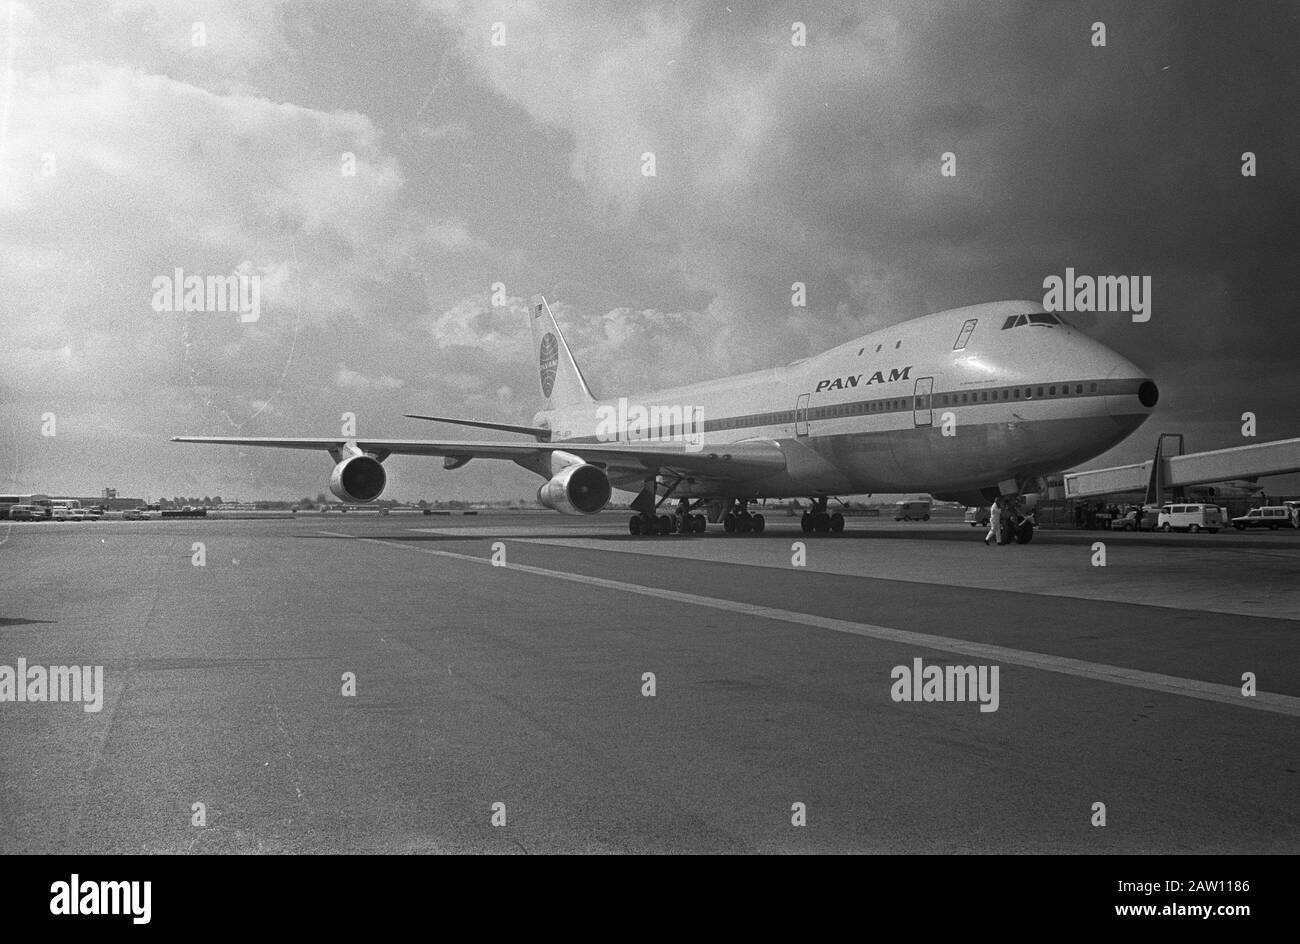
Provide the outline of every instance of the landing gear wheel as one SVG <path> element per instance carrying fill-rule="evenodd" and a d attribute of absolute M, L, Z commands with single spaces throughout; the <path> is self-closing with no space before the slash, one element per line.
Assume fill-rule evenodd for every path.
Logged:
<path fill-rule="evenodd" d="M 747 512 L 741 512 L 737 517 L 737 531 L 740 533 L 750 533 L 753 525 L 752 516 Z"/>
<path fill-rule="evenodd" d="M 697 514 L 691 517 L 694 532 L 698 534 L 702 534 L 706 532 L 707 521 L 705 517 Z"/>
<path fill-rule="evenodd" d="M 751 525 L 753 533 L 762 533 L 765 528 L 765 520 L 763 514 L 755 514 L 751 516 Z"/>
<path fill-rule="evenodd" d="M 657 533 L 660 535 L 666 535 L 670 533 L 671 529 L 671 518 L 666 515 L 660 515 L 657 520 Z"/>
<path fill-rule="evenodd" d="M 657 521 L 654 516 L 647 514 L 643 514 L 639 516 L 640 526 L 640 534 L 644 536 L 654 536 L 657 532 Z"/>
<path fill-rule="evenodd" d="M 841 513 L 837 512 L 830 516 L 830 529 L 832 533 L 840 533 L 844 530 L 845 524 L 845 519 Z"/>
<path fill-rule="evenodd" d="M 1014 530 L 1016 543 L 1021 544 L 1028 544 L 1032 539 L 1034 531 L 1034 527 L 1032 522 L 1028 520 L 1023 520 L 1016 525 Z"/>
<path fill-rule="evenodd" d="M 737 517 L 734 513 L 728 512 L 723 519 L 723 523 L 724 531 L 729 534 L 737 532 L 738 523 Z"/>
<path fill-rule="evenodd" d="M 813 531 L 814 527 L 813 515 L 805 510 L 801 517 L 800 525 L 803 532 L 810 533 Z"/>
<path fill-rule="evenodd" d="M 827 533 L 830 529 L 830 516 L 824 512 L 819 512 L 815 514 L 814 529 L 816 533 Z"/>
<path fill-rule="evenodd" d="M 634 515 L 629 518 L 628 525 L 629 533 L 634 536 L 639 536 L 641 533 L 641 519 L 639 515 Z"/>

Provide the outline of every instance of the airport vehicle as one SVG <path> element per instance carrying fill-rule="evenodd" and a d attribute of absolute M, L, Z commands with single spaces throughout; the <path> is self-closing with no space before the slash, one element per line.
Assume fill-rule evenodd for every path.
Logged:
<path fill-rule="evenodd" d="M 990 520 L 990 506 L 968 506 L 965 512 L 964 521 L 974 527 L 987 527 Z"/>
<path fill-rule="evenodd" d="M 1218 505 L 1198 503 L 1194 504 L 1170 504 L 1160 508 L 1156 528 L 1162 531 L 1185 530 L 1193 534 L 1205 530 L 1215 534 L 1224 524 L 1222 509 Z"/>
<path fill-rule="evenodd" d="M 31 521 L 45 516 L 37 506 L 30 504 L 16 504 L 9 506 L 9 518 L 16 521 L 20 520 Z"/>
<path fill-rule="evenodd" d="M 1300 528 L 1300 500 L 1289 500 L 1282 503 L 1287 510 L 1293 527 Z"/>
<path fill-rule="evenodd" d="M 1140 509 L 1130 508 L 1118 518 L 1112 520 L 1110 529 L 1118 531 L 1154 531 L 1158 525 L 1160 510 L 1160 506 L 1154 505 L 1145 505 Z"/>
<path fill-rule="evenodd" d="M 55 521 L 65 522 L 71 520 L 70 509 L 60 505 L 53 505 L 50 510 L 49 517 Z"/>
<path fill-rule="evenodd" d="M 10 512 L 13 506 L 19 505 L 30 506 L 39 506 L 42 501 L 48 501 L 47 496 L 39 494 L 14 494 L 0 494 L 0 519 L 10 516 Z"/>
<path fill-rule="evenodd" d="M 900 501 L 896 505 L 894 521 L 926 521 L 930 520 L 931 502 L 922 500 Z"/>
<path fill-rule="evenodd" d="M 123 520 L 150 520 L 150 517 L 146 510 L 138 508 L 133 509 L 128 509 L 124 510 L 122 516 Z"/>
<path fill-rule="evenodd" d="M 1232 518 L 1232 526 L 1238 530 L 1244 530 L 1250 528 L 1267 528 L 1274 531 L 1283 526 L 1291 527 L 1291 521 L 1288 509 L 1284 506 L 1262 506 L 1250 510 L 1247 515 Z"/>
<path fill-rule="evenodd" d="M 837 529 L 827 503 L 836 495 L 923 491 L 938 500 L 981 506 L 1000 494 L 1032 506 L 1047 474 L 1075 466 L 1108 450 L 1142 425 L 1158 401 L 1158 387 L 1141 369 L 1033 301 L 992 302 L 919 317 L 858 338 L 788 365 L 649 393 L 598 399 L 592 394 L 545 299 L 537 298 L 529 311 L 544 409 L 527 426 L 412 413 L 410 417 L 531 437 L 514 441 L 173 436 L 177 442 L 320 450 L 331 456 L 330 490 L 345 503 L 365 503 L 380 498 L 388 481 L 383 464 L 392 455 L 441 456 L 447 469 L 461 468 L 475 458 L 509 460 L 540 475 L 539 503 L 567 515 L 593 515 L 608 506 L 615 488 L 637 493 L 628 525 L 631 534 L 698 532 L 705 517 L 730 532 L 760 532 L 764 520 L 748 508 L 756 499 L 810 498 L 809 529 L 821 533 Z M 1032 539 L 1033 517 L 1025 514 L 1015 533 L 1020 544 Z M 668 501 L 676 501 L 676 520 L 657 512 Z M 949 414 L 960 434 L 942 433 Z"/>
<path fill-rule="evenodd" d="M 84 510 L 80 508 L 70 508 L 67 510 L 68 520 L 75 521 L 84 522 L 88 519 Z"/>

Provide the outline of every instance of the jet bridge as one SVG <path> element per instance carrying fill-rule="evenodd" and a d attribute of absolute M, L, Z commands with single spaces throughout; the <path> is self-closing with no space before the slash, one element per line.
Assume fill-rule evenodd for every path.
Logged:
<path fill-rule="evenodd" d="M 1158 503 L 1165 489 L 1244 478 L 1300 472 L 1300 438 L 1255 444 L 1183 455 L 1182 434 L 1162 433 L 1157 441 L 1155 455 L 1145 462 L 1096 470 L 1064 473 L 1065 497 L 1072 499 L 1146 490 L 1148 503 Z M 1171 455 L 1166 448 L 1167 439 L 1177 441 L 1177 452 Z"/>

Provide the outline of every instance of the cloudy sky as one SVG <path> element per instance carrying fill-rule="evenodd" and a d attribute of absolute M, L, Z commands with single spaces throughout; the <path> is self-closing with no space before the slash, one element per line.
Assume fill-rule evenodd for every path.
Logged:
<path fill-rule="evenodd" d="M 419 410 L 527 423 L 539 405 L 524 306 L 532 292 L 546 293 L 598 394 L 780 364 L 909 317 L 984 300 L 1043 297 L 1042 279 L 1065 271 L 1152 276 L 1153 318 L 1076 314 L 1075 323 L 1149 370 L 1162 386 L 1161 409 L 1136 437 L 1093 465 L 1146 458 L 1157 431 L 1185 431 L 1193 450 L 1241 444 L 1241 413 L 1256 412 L 1260 439 L 1300 436 L 1300 264 L 1299 6 L 1286 3 L 979 2 L 571 4 L 268 0 L 0 0 L 0 53 L 7 61 L 0 140 L 0 489 L 78 494 L 271 496 L 314 495 L 326 486 L 325 455 L 171 445 L 169 435 L 337 435 L 343 412 L 355 413 L 360 436 L 458 436 L 457 431 L 400 417 Z M 505 462 L 445 473 L 440 462 L 398 457 L 388 461 L 392 498 L 531 496 L 537 480 Z M 153 282 L 179 268 L 188 274 L 258 273 L 261 316 L 155 311 Z M 807 283 L 807 308 L 790 307 L 793 281 Z M 957 177 L 938 173 L 943 152 L 956 154 Z M 1257 175 L 1242 176 L 1244 151 L 1256 154 Z M 1106 46 L 1093 45 L 1093 22 L 1105 23 Z M 806 25 L 806 45 L 793 45 L 793 23 Z M 644 152 L 655 154 L 655 177 L 642 174 Z"/>

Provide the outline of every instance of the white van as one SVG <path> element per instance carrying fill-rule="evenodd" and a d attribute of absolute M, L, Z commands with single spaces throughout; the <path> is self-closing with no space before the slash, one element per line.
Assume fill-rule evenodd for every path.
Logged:
<path fill-rule="evenodd" d="M 896 505 L 895 521 L 926 521 L 930 520 L 931 502 L 926 500 L 918 500 L 914 501 L 900 501 Z"/>
<path fill-rule="evenodd" d="M 40 513 L 38 506 L 27 504 L 16 504 L 9 507 L 9 518 L 12 520 L 24 520 L 29 521 L 34 520 L 38 517 L 43 517 Z"/>
<path fill-rule="evenodd" d="M 1225 524 L 1222 510 L 1219 506 L 1212 504 L 1172 504 L 1162 506 L 1159 512 L 1157 523 L 1157 529 L 1164 532 L 1175 530 L 1185 530 L 1194 534 L 1204 529 L 1214 534 Z"/>

